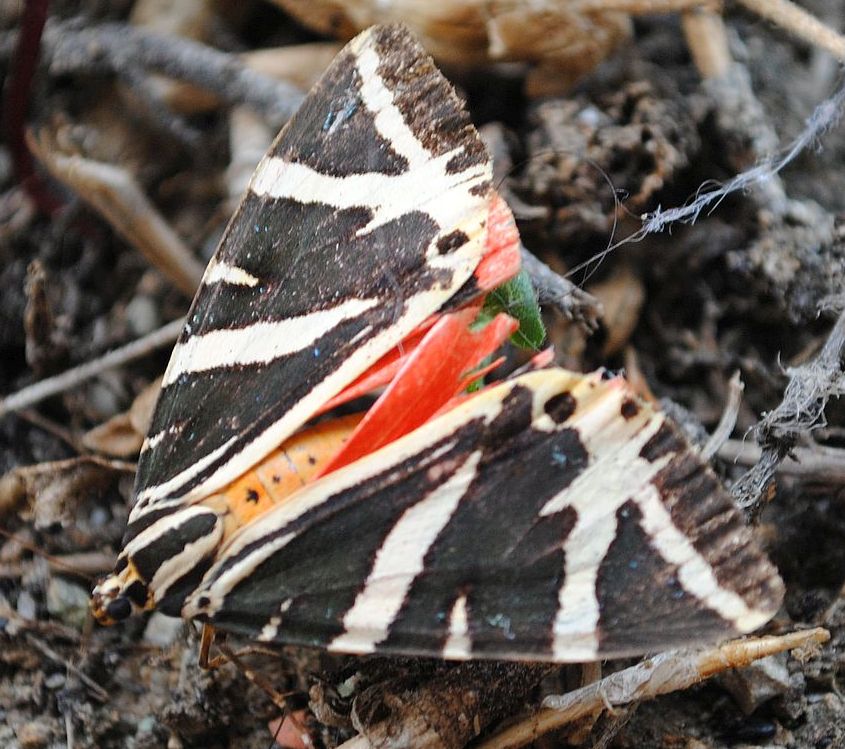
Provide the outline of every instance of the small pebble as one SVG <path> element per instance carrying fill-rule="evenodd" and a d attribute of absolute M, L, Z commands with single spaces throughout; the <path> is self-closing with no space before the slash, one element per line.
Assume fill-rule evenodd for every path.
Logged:
<path fill-rule="evenodd" d="M 22 618 L 32 620 L 36 618 L 37 612 L 37 606 L 35 600 L 29 592 L 24 590 L 19 593 L 16 608 L 17 612 Z"/>
<path fill-rule="evenodd" d="M 45 679 L 44 685 L 47 689 L 54 690 L 62 688 L 66 683 L 66 676 L 61 673 L 54 673 Z"/>
<path fill-rule="evenodd" d="M 38 721 L 32 721 L 20 725 L 16 730 L 17 739 L 22 749 L 39 749 L 48 745 L 51 738 L 51 731 L 47 725 Z"/>
<path fill-rule="evenodd" d="M 48 584 L 46 598 L 47 610 L 53 616 L 69 626 L 79 629 L 83 627 L 88 615 L 89 601 L 89 592 L 85 589 L 58 576 L 53 576 Z"/>
<path fill-rule="evenodd" d="M 107 384 L 101 381 L 93 381 L 89 383 L 87 391 L 87 397 L 91 407 L 103 419 L 109 418 L 121 410 L 121 405 L 118 397 L 112 388 Z"/>
<path fill-rule="evenodd" d="M 133 298 L 128 304 L 125 310 L 126 321 L 129 332 L 136 336 L 142 336 L 150 333 L 161 326 L 161 319 L 157 305 L 149 296 L 140 295 Z"/>
<path fill-rule="evenodd" d="M 150 618 L 145 629 L 143 639 L 145 643 L 158 647 L 167 647 L 173 643 L 179 635 L 184 625 L 182 618 L 169 617 L 156 611 Z"/>
<path fill-rule="evenodd" d="M 102 507 L 95 507 L 92 511 L 89 517 L 89 523 L 93 529 L 103 528 L 111 519 L 111 515 Z"/>

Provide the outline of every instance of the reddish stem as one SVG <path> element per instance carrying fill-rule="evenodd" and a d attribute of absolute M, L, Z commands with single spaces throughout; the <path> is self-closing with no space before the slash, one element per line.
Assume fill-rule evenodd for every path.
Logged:
<path fill-rule="evenodd" d="M 62 207 L 63 203 L 51 190 L 35 171 L 33 159 L 25 141 L 26 121 L 33 81 L 40 53 L 40 44 L 48 12 L 48 0 L 29 0 L 24 5 L 20 31 L 3 100 L 3 127 L 12 158 L 15 177 L 40 210 L 48 214 L 53 214 Z"/>

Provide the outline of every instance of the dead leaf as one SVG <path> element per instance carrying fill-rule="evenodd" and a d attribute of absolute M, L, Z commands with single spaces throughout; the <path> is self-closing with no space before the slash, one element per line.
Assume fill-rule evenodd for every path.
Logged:
<path fill-rule="evenodd" d="M 82 436 L 82 443 L 84 447 L 95 452 L 116 457 L 127 458 L 137 454 L 140 450 L 143 440 L 143 435 L 136 431 L 132 424 L 128 412 L 115 415 L 105 422 L 91 429 Z"/>
<path fill-rule="evenodd" d="M 470 69 L 498 62 L 521 62 L 535 67 L 529 74 L 525 89 L 531 95 L 543 96 L 562 93 L 580 77 L 591 70 L 631 35 L 631 20 L 627 14 L 607 10 L 594 3 L 588 9 L 575 3 L 533 3 L 522 0 L 445 0 L 441 2 L 423 3 L 413 0 L 272 0 L 301 23 L 320 33 L 347 40 L 356 33 L 374 24 L 400 21 L 409 26 L 439 63 Z"/>
<path fill-rule="evenodd" d="M 149 200 L 133 176 L 122 167 L 85 158 L 79 153 L 63 154 L 52 132 L 43 127 L 36 136 L 28 132 L 27 144 L 36 156 L 54 177 L 67 186 L 98 211 L 127 242 L 138 250 L 185 294 L 192 297 L 202 276 L 203 268 L 191 251 Z"/>
<path fill-rule="evenodd" d="M 67 525 L 74 523 L 76 509 L 81 498 L 91 493 L 101 493 L 110 487 L 120 473 L 135 472 L 134 464 L 91 456 L 82 456 L 66 460 L 40 463 L 35 465 L 18 467 L 0 477 L 0 517 L 14 510 L 21 510 L 23 515 L 32 518 L 35 528 L 45 528 L 56 524 Z"/>
<path fill-rule="evenodd" d="M 627 344 L 639 321 L 640 314 L 645 298 L 645 289 L 639 277 L 630 266 L 623 264 L 617 268 L 611 276 L 605 280 L 589 287 L 588 291 L 600 301 L 604 312 L 603 320 L 607 336 L 601 354 L 606 358 L 620 352 Z"/>
<path fill-rule="evenodd" d="M 158 378 L 143 389 L 133 402 L 128 411 L 116 415 L 105 422 L 89 430 L 82 438 L 82 446 L 95 452 L 119 458 L 129 458 L 138 454 L 144 438 L 148 431 L 157 397 L 161 387 L 161 378 Z"/>
<path fill-rule="evenodd" d="M 153 412 L 161 387 L 163 377 L 159 377 L 146 386 L 136 397 L 129 409 L 129 417 L 135 431 L 142 435 L 146 435 L 149 430 L 152 419 Z"/>

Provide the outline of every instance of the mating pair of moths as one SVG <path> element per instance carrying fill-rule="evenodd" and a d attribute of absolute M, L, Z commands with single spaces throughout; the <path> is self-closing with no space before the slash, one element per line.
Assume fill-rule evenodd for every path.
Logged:
<path fill-rule="evenodd" d="M 480 331 L 469 326 L 485 293 L 517 271 L 519 244 L 510 214 L 492 188 L 490 159 L 453 90 L 406 29 L 387 25 L 363 32 L 343 50 L 265 155 L 205 275 L 169 364 L 139 464 L 135 502 L 116 568 L 93 592 L 93 610 L 104 624 L 153 607 L 259 640 L 320 646 L 332 651 L 559 661 L 586 661 L 714 640 L 753 630 L 772 618 L 782 599 L 782 584 L 716 477 L 664 416 L 633 396 L 622 378 L 568 372 L 537 360 L 526 372 L 467 395 L 467 374 L 514 329 L 504 314 Z M 313 422 L 316 414 L 388 384 L 367 414 Z"/>

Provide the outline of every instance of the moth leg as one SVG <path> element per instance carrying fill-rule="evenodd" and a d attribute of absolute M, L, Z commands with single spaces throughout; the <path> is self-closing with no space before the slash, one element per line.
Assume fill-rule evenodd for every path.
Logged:
<path fill-rule="evenodd" d="M 292 713 L 287 699 L 297 692 L 278 692 L 265 677 L 244 663 L 242 659 L 245 655 L 262 654 L 270 654 L 277 655 L 276 651 L 272 651 L 262 647 L 248 646 L 236 652 L 232 650 L 224 643 L 225 633 L 221 638 L 217 638 L 217 630 L 211 625 L 204 623 L 201 630 L 198 663 L 203 670 L 214 670 L 230 662 L 249 680 L 265 692 L 277 707 L 285 713 Z M 220 655 L 211 657 L 211 648 L 216 639 Z"/>
<path fill-rule="evenodd" d="M 226 637 L 226 632 L 218 634 L 218 630 L 210 624 L 203 623 L 200 636 L 200 642 L 198 658 L 198 666 L 204 670 L 215 670 L 233 660 L 228 649 L 223 643 Z M 211 657 L 211 647 L 216 641 L 221 654 Z M 247 652 L 251 652 L 249 648 L 246 648 L 237 655 L 243 655 Z"/>
<path fill-rule="evenodd" d="M 215 629 L 210 625 L 204 623 L 202 626 L 198 660 L 198 666 L 204 670 L 212 670 L 218 667 L 224 662 L 217 659 L 212 660 L 209 658 L 210 650 L 215 638 Z"/>
<path fill-rule="evenodd" d="M 201 631 L 198 664 L 203 670 L 214 670 L 230 662 L 251 682 L 265 692 L 282 714 L 279 724 L 279 730 L 282 730 L 283 723 L 288 720 L 301 735 L 310 735 L 310 731 L 300 718 L 302 711 L 301 705 L 292 704 L 291 698 L 302 693 L 298 691 L 278 692 L 263 675 L 248 666 L 240 659 L 244 656 L 258 653 L 278 655 L 276 651 L 254 646 L 248 646 L 237 652 L 232 651 L 220 638 L 216 641 L 221 654 L 212 658 L 209 654 L 218 632 L 213 626 L 203 623 Z"/>
<path fill-rule="evenodd" d="M 268 650 L 264 648 L 247 647 L 237 652 L 232 650 L 222 642 L 217 645 L 223 655 L 215 659 L 219 665 L 227 661 L 233 663 L 240 672 L 250 681 L 266 693 L 271 700 L 284 714 L 292 717 L 293 711 L 289 702 L 291 697 L 299 693 L 297 690 L 282 692 L 277 691 L 267 678 L 243 662 L 242 657 L 254 653 L 266 654 Z M 276 655 L 275 651 L 269 651 Z"/>

